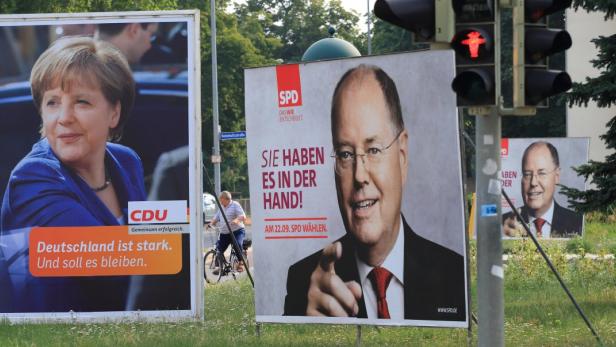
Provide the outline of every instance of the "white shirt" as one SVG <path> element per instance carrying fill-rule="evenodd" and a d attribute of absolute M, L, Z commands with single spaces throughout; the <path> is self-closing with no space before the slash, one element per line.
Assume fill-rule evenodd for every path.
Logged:
<path fill-rule="evenodd" d="M 386 292 L 386 298 L 391 319 L 400 320 L 404 320 L 404 230 L 402 221 L 400 218 L 400 224 L 396 241 L 393 248 L 381 266 L 393 274 L 392 278 Z M 376 287 L 374 289 L 372 283 L 368 277 L 373 268 L 360 260 L 356 252 L 355 257 L 363 292 L 367 315 L 368 319 L 378 319 Z"/>
<path fill-rule="evenodd" d="M 244 223 L 242 221 L 238 221 L 238 224 L 231 221 L 243 215 L 245 219 L 245 214 L 240 204 L 233 200 L 226 206 L 228 207 L 223 207 L 223 209 L 232 231 L 234 232 L 244 227 Z M 220 211 L 218 211 L 213 219 L 216 223 L 216 225 L 221 225 L 220 229 L 222 234 L 229 234 L 230 232 Z"/>
<path fill-rule="evenodd" d="M 537 217 L 546 221 L 541 228 L 542 238 L 550 238 L 550 234 L 552 226 L 553 215 L 554 211 L 554 200 L 552 200 L 550 207 L 543 216 Z M 536 227 L 534 222 L 536 218 L 529 215 L 530 230 L 536 237 L 537 233 Z"/>

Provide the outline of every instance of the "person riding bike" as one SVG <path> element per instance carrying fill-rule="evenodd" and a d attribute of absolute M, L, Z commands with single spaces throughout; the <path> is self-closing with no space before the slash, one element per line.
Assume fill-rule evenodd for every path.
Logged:
<path fill-rule="evenodd" d="M 222 254 L 227 250 L 228 246 L 232 243 L 231 232 L 232 231 L 240 249 L 236 251 L 241 252 L 241 249 L 245 235 L 245 230 L 244 221 L 247 219 L 245 213 L 241 206 L 237 201 L 233 201 L 231 193 L 227 191 L 222 191 L 220 194 L 219 199 L 229 224 L 230 230 L 227 226 L 222 216 L 221 211 L 218 211 L 210 223 L 211 226 L 215 226 L 222 221 L 220 229 L 220 236 L 216 243 L 217 250 Z M 240 261 L 236 269 L 239 273 L 244 271 L 243 265 Z"/>

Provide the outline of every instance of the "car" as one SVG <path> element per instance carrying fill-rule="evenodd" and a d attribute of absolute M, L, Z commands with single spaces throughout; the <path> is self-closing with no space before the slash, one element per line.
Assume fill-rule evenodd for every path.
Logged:
<path fill-rule="evenodd" d="M 207 193 L 203 193 L 203 218 L 204 224 L 210 223 L 211 221 L 214 217 L 218 209 L 217 206 L 215 197 L 213 195 L 206 192 Z"/>

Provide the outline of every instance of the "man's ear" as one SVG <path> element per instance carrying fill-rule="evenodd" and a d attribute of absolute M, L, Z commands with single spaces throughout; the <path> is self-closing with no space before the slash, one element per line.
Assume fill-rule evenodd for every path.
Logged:
<path fill-rule="evenodd" d="M 554 171 L 555 179 L 555 184 L 559 184 L 560 182 L 560 167 L 559 167 Z"/>
<path fill-rule="evenodd" d="M 406 181 L 408 169 L 408 133 L 405 128 L 400 134 L 398 138 L 399 150 L 399 156 L 401 175 L 403 185 Z"/>

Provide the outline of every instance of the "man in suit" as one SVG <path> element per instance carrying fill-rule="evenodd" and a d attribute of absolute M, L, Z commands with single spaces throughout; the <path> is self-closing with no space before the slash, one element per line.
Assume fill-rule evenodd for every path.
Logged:
<path fill-rule="evenodd" d="M 536 236 L 545 238 L 554 237 L 568 237 L 582 234 L 583 215 L 570 210 L 559 205 L 554 199 L 555 186 L 560 182 L 559 156 L 556 148 L 549 142 L 539 141 L 533 143 L 525 150 L 522 160 L 522 198 L 524 202 L 524 206 L 520 208 L 520 213 L 525 223 L 529 224 L 531 232 Z M 512 212 L 503 215 L 503 230 L 506 236 L 522 236 L 526 234 Z"/>
<path fill-rule="evenodd" d="M 394 82 L 383 70 L 374 66 L 361 65 L 346 72 L 336 86 L 332 100 L 331 123 L 335 161 L 335 178 L 338 203 L 347 234 L 332 244 L 292 265 L 288 272 L 284 315 L 354 317 L 374 319 L 388 319 L 447 320 L 466 321 L 466 302 L 463 257 L 414 233 L 401 214 L 401 204 L 408 164 L 408 134 L 403 122 L 399 98 Z"/>
<path fill-rule="evenodd" d="M 158 29 L 158 23 L 109 23 L 105 24 L 99 24 L 94 36 L 98 39 L 110 42 L 122 52 L 131 65 L 135 65 L 139 63 L 146 52 L 152 48 L 151 39 Z"/>

